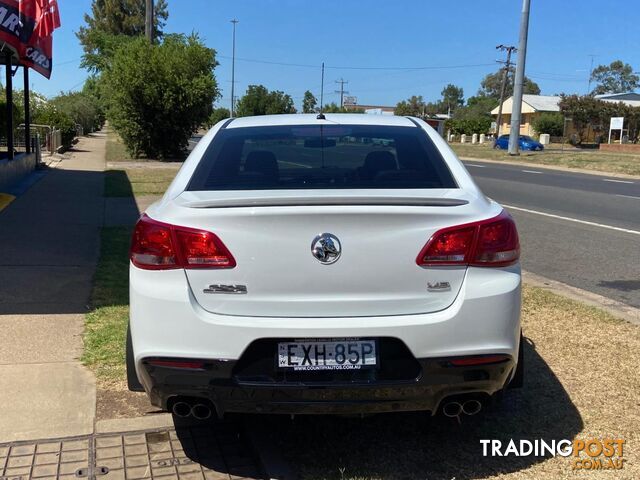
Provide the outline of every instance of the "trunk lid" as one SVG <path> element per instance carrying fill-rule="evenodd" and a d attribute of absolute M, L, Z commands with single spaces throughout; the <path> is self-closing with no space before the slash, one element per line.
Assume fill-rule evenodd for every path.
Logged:
<path fill-rule="evenodd" d="M 441 228 L 482 219 L 495 214 L 484 197 L 477 197 L 458 189 L 440 189 L 427 191 L 385 192 L 381 191 L 352 193 L 331 191 L 261 192 L 185 192 L 162 208 L 161 221 L 211 231 L 221 239 L 235 258 L 237 265 L 234 269 L 189 269 L 185 271 L 193 296 L 204 310 L 218 314 L 263 317 L 337 317 L 403 315 L 433 312 L 445 309 L 453 303 L 464 281 L 466 267 L 423 268 L 416 264 L 416 257 L 431 235 Z M 322 233 L 334 235 L 341 250 L 338 260 L 331 264 L 323 264 L 312 252 L 312 242 Z"/>

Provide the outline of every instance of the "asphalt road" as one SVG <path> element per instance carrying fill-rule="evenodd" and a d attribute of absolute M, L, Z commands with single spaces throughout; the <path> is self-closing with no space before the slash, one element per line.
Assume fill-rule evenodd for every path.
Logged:
<path fill-rule="evenodd" d="M 525 270 L 640 308 L 640 180 L 634 180 L 513 165 L 503 165 L 472 160 L 464 162 L 484 193 L 507 207 L 517 222 L 522 248 L 522 265 Z M 191 138 L 189 148 L 193 148 L 202 137 L 198 135 Z"/>
<path fill-rule="evenodd" d="M 634 180 L 511 165 L 500 165 L 475 161 L 465 161 L 466 166 L 485 193 L 508 208 L 515 219 L 520 233 L 522 248 L 522 265 L 525 270 L 608 297 L 635 307 L 640 307 L 640 180 Z"/>

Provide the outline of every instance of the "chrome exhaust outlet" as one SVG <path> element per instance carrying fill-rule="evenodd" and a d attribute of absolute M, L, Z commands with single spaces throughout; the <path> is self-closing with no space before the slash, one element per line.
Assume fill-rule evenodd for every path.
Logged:
<path fill-rule="evenodd" d="M 469 416 L 472 416 L 477 414 L 481 411 L 482 407 L 482 403 L 476 399 L 472 399 L 464 402 L 461 408 L 463 413 Z"/>
<path fill-rule="evenodd" d="M 452 401 L 454 402 L 448 402 L 444 405 L 442 410 L 444 415 L 451 418 L 459 417 L 463 410 L 462 405 L 458 402 Z"/>
<path fill-rule="evenodd" d="M 178 401 L 173 405 L 172 409 L 172 413 L 178 417 L 185 418 L 191 415 L 192 407 L 186 402 L 182 401 Z"/>
<path fill-rule="evenodd" d="M 191 413 L 193 417 L 199 420 L 205 420 L 211 417 L 212 412 L 210 406 L 200 403 L 194 405 L 191 409 Z"/>

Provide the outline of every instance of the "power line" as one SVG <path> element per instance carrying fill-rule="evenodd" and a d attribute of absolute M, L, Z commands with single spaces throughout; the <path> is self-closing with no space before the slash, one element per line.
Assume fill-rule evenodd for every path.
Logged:
<path fill-rule="evenodd" d="M 413 70 L 427 70 L 450 69 L 471 68 L 491 66 L 494 64 L 492 63 L 484 63 L 480 64 L 451 65 L 429 66 L 400 67 L 380 66 L 333 66 L 325 65 L 325 69 L 346 70 L 388 70 L 392 71 Z M 247 58 L 236 57 L 235 59 L 239 61 L 281 66 L 319 69 L 321 65 L 282 62 Z M 218 54 L 218 58 L 231 59 L 234 57 Z"/>
<path fill-rule="evenodd" d="M 437 66 L 428 66 L 406 67 L 367 67 L 345 66 L 328 66 L 327 68 L 343 70 L 438 70 L 451 69 L 470 68 L 492 66 L 494 63 L 486 63 L 482 64 L 473 64 L 459 65 Z"/>
<path fill-rule="evenodd" d="M 61 66 L 78 62 L 83 59 L 80 57 L 72 60 L 71 60 L 60 62 L 54 64 L 54 68 L 57 67 Z"/>

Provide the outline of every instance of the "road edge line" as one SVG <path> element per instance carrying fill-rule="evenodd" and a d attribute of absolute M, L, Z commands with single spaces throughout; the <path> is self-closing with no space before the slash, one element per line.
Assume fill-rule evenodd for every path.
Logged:
<path fill-rule="evenodd" d="M 591 292 L 527 271 L 522 271 L 523 282 L 528 285 L 541 288 L 570 299 L 578 301 L 587 305 L 597 307 L 618 318 L 640 326 L 640 309 L 625 304 L 607 297 Z"/>
<path fill-rule="evenodd" d="M 571 173 L 576 173 L 604 177 L 622 178 L 631 180 L 640 181 L 640 176 L 615 172 L 607 172 L 595 170 L 591 170 L 580 168 L 574 168 L 537 163 L 525 162 L 516 162 L 505 160 L 493 160 L 484 158 L 472 157 L 461 157 L 456 154 L 458 159 L 465 162 L 478 162 L 482 163 L 504 165 L 526 167 L 532 167 L 555 171 Z"/>
<path fill-rule="evenodd" d="M 640 235 L 640 231 L 623 228 L 579 219 L 549 213 L 505 204 L 501 204 L 505 208 L 523 212 L 547 217 L 576 223 L 591 226 L 617 231 L 624 233 Z"/>
<path fill-rule="evenodd" d="M 0 193 L 0 212 L 4 209 L 15 200 L 16 196 L 10 194 L 4 193 Z"/>

